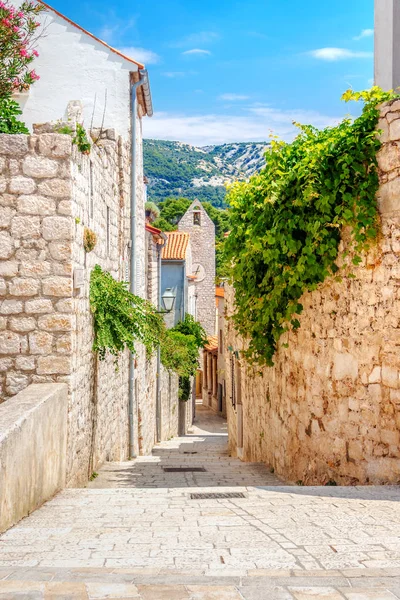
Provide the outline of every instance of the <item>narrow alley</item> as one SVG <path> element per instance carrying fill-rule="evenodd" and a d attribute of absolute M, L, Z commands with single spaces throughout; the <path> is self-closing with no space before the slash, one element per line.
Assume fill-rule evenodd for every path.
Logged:
<path fill-rule="evenodd" d="M 358 600 L 364 599 L 387 600 L 400 597 L 400 489 L 396 487 L 300 487 L 283 485 L 264 465 L 244 463 L 227 455 L 226 422 L 200 406 L 192 434 L 164 442 L 155 448 L 152 456 L 124 463 L 107 463 L 87 489 L 66 489 L 0 537 L 0 598 L 33 600 L 56 598 L 70 599 L 137 598 L 152 600 L 275 600 L 319 598 Z"/>

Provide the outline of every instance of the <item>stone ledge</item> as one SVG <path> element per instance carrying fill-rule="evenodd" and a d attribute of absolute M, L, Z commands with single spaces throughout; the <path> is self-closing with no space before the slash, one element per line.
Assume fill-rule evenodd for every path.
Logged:
<path fill-rule="evenodd" d="M 67 384 L 50 383 L 52 384 L 33 384 L 12 398 L 0 405 L 0 463 L 3 467 L 0 471 L 0 533 L 4 531 L 37 508 L 65 486 L 66 468 L 67 396 Z"/>

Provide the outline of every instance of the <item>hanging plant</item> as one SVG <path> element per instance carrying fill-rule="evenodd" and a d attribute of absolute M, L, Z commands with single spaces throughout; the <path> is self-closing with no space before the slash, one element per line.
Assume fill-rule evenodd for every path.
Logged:
<path fill-rule="evenodd" d="M 343 100 L 363 100 L 365 104 L 361 116 L 354 120 L 347 118 L 336 126 L 319 130 L 311 126 L 297 125 L 300 133 L 291 144 L 275 140 L 266 154 L 266 167 L 247 182 L 238 182 L 231 187 L 229 196 L 231 232 L 225 243 L 225 256 L 235 293 L 235 311 L 233 318 L 236 330 L 250 341 L 244 355 L 251 362 L 271 366 L 281 334 L 301 326 L 298 317 L 303 309 L 300 299 L 305 292 L 314 290 L 328 277 L 336 275 L 339 269 L 337 262 L 342 228 L 348 226 L 351 237 L 347 251 L 354 266 L 361 262 L 360 254 L 366 251 L 377 236 L 379 224 L 376 196 L 379 184 L 376 154 L 382 145 L 376 134 L 379 115 L 378 105 L 397 96 L 392 92 L 384 92 L 377 87 L 356 94 L 350 90 L 344 94 Z"/>
<path fill-rule="evenodd" d="M 163 338 L 165 327 L 163 318 L 149 302 L 131 293 L 128 289 L 126 282 L 115 280 L 110 273 L 102 270 L 97 264 L 91 272 L 90 283 L 90 304 L 94 319 L 94 332 L 95 336 L 93 350 L 99 354 L 100 361 L 104 359 L 107 351 L 116 357 L 126 348 L 135 353 L 134 343 L 139 342 L 143 344 L 150 355 L 160 343 Z"/>
<path fill-rule="evenodd" d="M 97 237 L 95 233 L 90 229 L 86 227 L 84 228 L 83 237 L 83 242 L 84 248 L 87 253 L 91 252 L 95 247 L 97 242 Z"/>

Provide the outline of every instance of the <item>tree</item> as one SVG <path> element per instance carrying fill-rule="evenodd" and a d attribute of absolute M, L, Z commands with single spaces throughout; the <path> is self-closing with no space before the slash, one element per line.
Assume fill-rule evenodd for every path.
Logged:
<path fill-rule="evenodd" d="M 27 90 L 39 77 L 31 66 L 31 64 L 38 53 L 32 46 L 35 41 L 35 34 L 40 24 L 36 19 L 37 15 L 45 9 L 43 5 L 30 2 L 23 2 L 18 10 L 8 1 L 0 1 L 0 99 L 9 98 L 13 92 Z"/>
<path fill-rule="evenodd" d="M 39 77 L 30 65 L 39 54 L 33 46 L 37 38 L 36 32 L 40 24 L 37 20 L 37 15 L 46 8 L 42 5 L 24 1 L 18 9 L 13 6 L 8 0 L 0 2 L 0 133 L 28 133 L 26 126 L 15 118 L 21 113 L 18 103 L 12 99 L 12 94 L 17 91 L 26 91 Z"/>
<path fill-rule="evenodd" d="M 153 225 L 165 231 L 169 231 L 176 230 L 178 222 L 188 209 L 191 203 L 190 199 L 179 197 L 181 198 L 168 197 L 157 205 L 160 210 L 160 217 L 154 221 Z"/>

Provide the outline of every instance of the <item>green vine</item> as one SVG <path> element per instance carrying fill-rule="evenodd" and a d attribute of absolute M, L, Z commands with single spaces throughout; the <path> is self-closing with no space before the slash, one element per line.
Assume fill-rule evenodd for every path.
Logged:
<path fill-rule="evenodd" d="M 361 260 L 360 253 L 368 249 L 378 230 L 378 214 L 375 196 L 379 185 L 376 154 L 381 145 L 376 134 L 379 112 L 377 105 L 397 97 L 393 92 L 386 93 L 376 87 L 368 91 L 356 93 L 349 90 L 343 96 L 344 101 L 361 100 L 365 102 L 361 116 L 354 120 L 347 118 L 336 126 L 320 130 L 311 126 L 297 125 L 300 133 L 291 144 L 274 140 L 271 150 L 266 152 L 266 167 L 247 182 L 237 182 L 231 187 L 229 195 L 231 232 L 225 243 L 225 258 L 230 267 L 230 277 L 235 290 L 235 311 L 233 319 L 237 331 L 250 341 L 244 355 L 250 362 L 272 366 L 280 335 L 301 325 L 298 318 L 303 308 L 299 300 L 304 292 L 315 290 L 322 281 L 338 272 L 337 262 L 342 229 L 348 225 L 351 237 L 348 249 L 356 266 Z"/>
<path fill-rule="evenodd" d="M 93 350 L 99 354 L 100 361 L 104 359 L 108 350 L 116 359 L 125 348 L 135 353 L 135 341 L 145 345 L 147 353 L 151 355 L 159 345 L 161 352 L 161 360 L 166 369 L 173 371 L 179 375 L 179 398 L 186 401 L 190 394 L 190 377 L 194 375 L 198 367 L 199 348 L 207 342 L 205 331 L 190 315 L 186 315 L 185 320 L 177 324 L 173 329 L 167 330 L 162 316 L 151 303 L 129 292 L 126 282 L 116 281 L 109 273 L 102 270 L 97 264 L 91 273 L 90 284 L 90 303 L 94 324 L 94 337 Z"/>
<path fill-rule="evenodd" d="M 97 264 L 92 271 L 90 281 L 90 304 L 94 320 L 94 337 L 93 350 L 99 354 L 100 360 L 104 360 L 107 350 L 116 357 L 126 348 L 135 353 L 134 343 L 139 342 L 145 345 L 147 353 L 151 354 L 164 336 L 164 323 L 161 316 L 149 302 L 129 292 L 126 282 L 115 280 L 110 273 L 104 271 Z"/>
<path fill-rule="evenodd" d="M 71 142 L 76 145 L 82 154 L 89 154 L 91 149 L 91 143 L 90 143 L 83 125 L 76 123 L 76 127 L 75 134 Z"/>
<path fill-rule="evenodd" d="M 58 133 L 64 134 L 72 136 L 72 143 L 77 146 L 79 151 L 83 154 L 90 154 L 91 144 L 87 136 L 86 131 L 81 123 L 76 123 L 75 130 L 69 125 L 62 125 L 57 128 Z"/>
<path fill-rule="evenodd" d="M 188 401 L 191 389 L 190 382 L 190 378 L 195 375 L 198 368 L 199 348 L 202 348 L 207 342 L 207 337 L 203 328 L 192 316 L 187 314 L 184 321 L 180 322 L 172 329 L 166 330 L 164 338 L 161 345 L 161 360 L 166 369 L 176 372 L 179 376 L 179 400 Z"/>
<path fill-rule="evenodd" d="M 17 117 L 23 113 L 16 101 L 8 97 L 4 97 L 0 99 L 0 133 L 13 134 L 29 134 L 29 130 L 23 122 L 19 121 Z"/>

